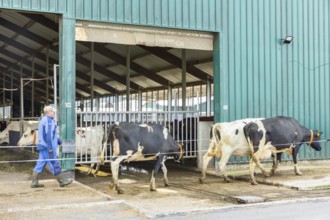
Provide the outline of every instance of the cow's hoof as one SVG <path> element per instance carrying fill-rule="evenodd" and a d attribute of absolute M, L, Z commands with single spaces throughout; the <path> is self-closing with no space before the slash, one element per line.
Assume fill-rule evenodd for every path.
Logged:
<path fill-rule="evenodd" d="M 121 189 L 117 189 L 117 194 L 123 194 L 125 192 Z"/>
<path fill-rule="evenodd" d="M 264 177 L 270 177 L 271 176 L 270 172 L 268 172 L 264 171 L 263 174 Z"/>
<path fill-rule="evenodd" d="M 115 188 L 118 194 L 123 194 L 124 192 L 117 184 Z"/>
<path fill-rule="evenodd" d="M 199 180 L 200 183 L 203 184 L 205 179 L 206 178 L 200 177 Z"/>
<path fill-rule="evenodd" d="M 257 185 L 259 184 L 255 181 L 251 181 L 251 185 Z"/>
<path fill-rule="evenodd" d="M 158 191 L 154 188 L 150 188 L 150 191 Z"/>
<path fill-rule="evenodd" d="M 110 189 L 113 189 L 114 188 L 114 184 L 112 183 L 110 183 L 109 186 Z"/>
<path fill-rule="evenodd" d="M 225 180 L 226 183 L 231 183 L 233 181 L 231 179 L 227 178 Z"/>
<path fill-rule="evenodd" d="M 164 185 L 165 187 L 169 186 L 169 182 L 167 178 L 166 180 L 164 179 L 163 178 Z"/>
<path fill-rule="evenodd" d="M 300 172 L 296 172 L 296 175 L 301 176 L 302 174 L 302 172 L 298 171 Z"/>

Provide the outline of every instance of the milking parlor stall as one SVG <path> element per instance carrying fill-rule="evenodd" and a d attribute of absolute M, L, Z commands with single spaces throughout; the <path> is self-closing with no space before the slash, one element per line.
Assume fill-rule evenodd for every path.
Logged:
<path fill-rule="evenodd" d="M 175 199 L 182 211 L 195 210 L 210 207 L 218 207 L 239 202 L 258 201 L 279 200 L 282 193 L 292 197 L 295 186 L 277 187 L 284 178 L 289 181 L 306 180 L 318 170 L 323 174 L 330 155 L 330 107 L 329 2 L 325 0 L 315 1 L 264 2 L 217 0 L 201 1 L 145 1 L 93 0 L 81 1 L 31 1 L 0 1 L 0 164 L 0 174 L 4 183 L 14 182 L 30 189 L 31 173 L 38 157 L 37 144 L 38 126 L 44 106 L 50 105 L 56 109 L 55 119 L 58 125 L 58 133 L 63 142 L 58 151 L 59 161 L 67 176 L 76 180 L 73 184 L 58 192 L 62 195 L 74 189 L 79 190 L 74 195 L 84 194 L 89 202 L 88 193 L 98 192 L 102 200 L 129 200 L 135 196 L 136 200 L 131 202 L 132 207 L 137 207 L 140 202 L 151 206 L 155 199 L 162 203 Z M 249 182 L 249 168 L 250 152 L 243 154 L 236 152 L 228 156 L 227 174 L 232 181 L 223 180 L 224 167 L 219 168 L 218 164 L 222 154 L 220 144 L 215 152 L 208 151 L 213 136 L 211 126 L 215 124 L 255 118 L 270 118 L 277 116 L 285 116 L 293 118 L 306 128 L 319 131 L 321 151 L 310 150 L 308 142 L 302 144 L 298 156 L 302 175 L 294 175 L 291 155 L 284 153 L 277 176 L 266 178 L 256 171 L 258 185 L 252 186 Z M 53 177 L 45 170 L 40 181 L 45 181 L 45 189 L 53 187 Z M 271 169 L 272 161 L 270 157 L 262 161 L 266 168 Z M 244 124 L 233 131 L 232 139 L 243 130 Z M 202 168 L 208 176 L 204 182 L 200 179 Z M 171 213 L 171 206 L 161 213 Z M 274 188 L 281 191 L 270 196 Z M 157 208 L 152 208 L 151 213 L 157 213 Z M 316 171 L 315 164 L 322 164 Z M 0 213 L 7 213 L 5 208 Z M 204 155 L 210 156 L 206 161 Z"/>

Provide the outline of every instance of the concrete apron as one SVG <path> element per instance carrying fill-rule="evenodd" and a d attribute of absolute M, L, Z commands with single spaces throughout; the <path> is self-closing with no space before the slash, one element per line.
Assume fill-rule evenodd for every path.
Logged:
<path fill-rule="evenodd" d="M 42 188 L 30 188 L 31 180 L 22 180 L 6 182 L 4 180 L 0 181 L 0 219 L 45 219 L 46 215 L 48 220 L 57 219 L 66 219 L 69 215 L 73 218 L 81 219 L 87 217 L 94 219 L 100 219 L 105 217 L 105 213 L 109 213 L 108 217 L 113 216 L 125 218 L 142 218 L 146 216 L 144 214 L 126 204 L 123 200 L 113 200 L 110 196 L 93 189 L 78 182 L 74 181 L 71 185 L 64 187 L 60 187 L 55 179 L 43 180 L 40 182 L 46 186 Z M 7 175 L 8 179 L 10 180 L 10 175 Z"/>
<path fill-rule="evenodd" d="M 329 175 L 316 173 L 315 175 L 306 175 L 298 176 L 293 173 L 293 171 L 289 172 L 288 172 L 284 175 L 278 175 L 278 173 L 285 171 L 289 171 L 287 167 L 285 167 L 281 169 L 278 169 L 275 175 L 271 177 L 267 178 L 263 177 L 261 173 L 257 171 L 257 175 L 255 176 L 256 180 L 259 184 L 263 184 L 277 186 L 281 186 L 293 189 L 300 190 L 326 189 L 330 187 L 330 173 Z M 250 179 L 249 175 L 243 175 L 241 176 L 231 176 L 232 178 L 237 179 L 249 181 Z M 301 170 L 304 171 L 304 167 L 301 167 Z"/>
<path fill-rule="evenodd" d="M 186 199 L 179 202 L 172 197 L 168 198 L 169 202 L 176 201 L 175 205 L 179 204 L 186 205 L 175 210 L 161 208 L 161 210 L 146 209 L 145 207 L 128 200 L 117 199 L 75 181 L 71 185 L 61 188 L 55 180 L 40 180 L 46 187 L 34 189 L 30 188 L 31 180 L 29 180 L 30 175 L 9 173 L 2 175 L 0 182 L 0 219 L 35 219 L 44 219 L 46 215 L 48 220 L 63 218 L 70 216 L 78 218 L 87 216 L 91 218 L 100 219 L 106 217 L 113 217 L 138 219 L 148 217 L 157 217 L 194 212 L 205 212 L 213 210 L 218 210 L 250 206 L 251 205 L 265 205 L 270 203 L 265 201 L 263 197 L 245 195 L 227 198 L 230 200 L 234 199 L 236 203 L 248 205 L 242 205 L 225 204 L 220 203 L 206 206 L 202 206 L 199 199 L 194 200 Z M 263 178 L 259 171 L 256 176 L 257 181 L 262 184 L 282 186 L 300 190 L 309 190 L 327 187 L 330 185 L 330 176 L 326 170 L 330 167 L 329 164 L 322 167 L 323 172 L 313 172 L 320 169 L 316 166 L 299 166 L 304 174 L 307 169 L 311 170 L 306 175 L 300 176 L 294 176 L 292 165 L 284 166 L 279 167 L 277 175 L 269 178 Z M 248 167 L 240 167 L 236 169 L 228 169 L 228 175 L 235 179 L 241 179 L 249 183 Z M 168 193 L 168 189 L 159 188 L 158 193 Z M 302 200 L 314 200 L 311 198 L 305 198 Z M 188 201 L 195 204 L 184 204 Z M 216 175 L 214 171 L 207 173 Z M 154 203 L 158 203 L 154 200 L 149 202 Z M 293 202 L 292 201 L 278 201 L 281 202 Z M 149 193 L 146 189 L 146 193 Z"/>
<path fill-rule="evenodd" d="M 170 216 L 191 213 L 206 212 L 214 210 L 220 210 L 226 208 L 233 208 L 234 206 L 227 204 L 222 206 L 204 207 L 195 207 L 185 203 L 185 208 L 178 210 L 167 210 L 163 208 L 160 210 L 147 209 L 143 206 L 137 205 L 133 202 L 119 199 L 115 199 L 110 196 L 78 182 L 74 181 L 71 185 L 64 187 L 59 187 L 57 181 L 53 179 L 39 181 L 46 187 L 38 188 L 30 188 L 31 180 L 22 180 L 7 182 L 3 180 L 0 183 L 0 214 L 0 219 L 44 219 L 51 220 L 66 219 L 69 217 L 73 219 L 143 219 Z M 10 179 L 11 174 L 5 177 Z M 159 188 L 158 193 L 163 191 Z M 186 203 L 188 201 L 183 199 Z M 173 203 L 173 200 L 169 201 Z"/>
<path fill-rule="evenodd" d="M 293 167 L 292 163 L 288 163 L 280 165 L 275 174 L 275 175 L 267 178 L 263 177 L 261 171 L 256 167 L 255 174 L 255 178 L 258 184 L 262 184 L 274 186 L 279 186 L 286 187 L 290 189 L 301 190 L 309 190 L 326 189 L 330 188 L 330 175 L 326 172 L 316 172 L 321 169 L 326 170 L 330 169 L 328 160 L 326 163 L 322 164 L 310 163 L 298 166 L 303 173 L 302 177 L 294 174 Z M 250 181 L 249 170 L 248 166 L 242 165 L 244 166 L 238 166 L 238 168 L 233 167 L 226 170 L 228 177 L 234 180 L 240 180 L 248 182 Z M 262 197 L 254 196 L 238 196 L 234 197 L 228 198 L 230 201 L 243 204 L 256 203 L 264 202 L 266 200 Z M 206 174 L 219 176 L 219 172 L 214 170 L 208 170 Z M 315 173 L 312 174 L 304 175 L 305 170 L 315 170 Z M 271 170 L 271 166 L 269 164 L 265 166 L 267 170 Z"/>

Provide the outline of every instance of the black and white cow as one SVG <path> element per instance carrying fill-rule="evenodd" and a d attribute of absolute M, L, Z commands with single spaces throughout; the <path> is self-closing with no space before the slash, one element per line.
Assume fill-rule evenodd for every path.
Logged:
<path fill-rule="evenodd" d="M 122 122 L 111 125 L 110 132 L 110 142 L 113 154 L 110 163 L 112 174 L 112 180 L 110 184 L 111 189 L 114 187 L 120 195 L 124 191 L 119 187 L 118 178 L 119 166 L 121 162 L 156 160 L 151 177 L 150 188 L 151 192 L 156 190 L 155 183 L 155 177 L 161 167 L 164 174 L 164 182 L 165 186 L 168 186 L 167 170 L 165 163 L 168 156 L 173 156 L 175 161 L 181 162 L 183 153 L 181 145 L 177 144 L 169 133 L 167 128 L 159 124 L 148 123 L 146 124 L 139 124 Z"/>
<path fill-rule="evenodd" d="M 316 130 L 311 130 L 303 126 L 296 120 L 290 117 L 279 116 L 277 117 L 269 118 L 255 122 L 251 122 L 244 127 L 244 133 L 248 141 L 251 153 L 250 170 L 251 184 L 257 184 L 254 177 L 254 171 L 256 164 L 260 168 L 265 176 L 269 176 L 274 174 L 280 160 L 282 152 L 287 152 L 292 154 L 294 165 L 294 170 L 297 175 L 303 174 L 299 170 L 297 164 L 297 158 L 299 149 L 302 144 L 307 143 L 314 149 L 317 151 L 321 150 L 320 142 L 320 137 L 323 132 L 319 132 Z M 260 156 L 265 154 L 267 150 L 271 156 L 271 154 L 276 155 L 273 165 L 271 173 L 268 173 L 262 166 L 260 162 Z M 255 146 L 257 150 L 253 150 Z"/>
<path fill-rule="evenodd" d="M 226 183 L 231 182 L 230 178 L 226 175 L 225 168 L 227 163 L 232 155 L 239 156 L 250 156 L 251 154 L 249 146 L 244 134 L 243 130 L 244 126 L 251 122 L 255 122 L 264 118 L 247 118 L 229 122 L 217 123 L 211 126 L 210 137 L 210 142 L 208 152 L 203 156 L 202 171 L 200 178 L 200 183 L 203 183 L 206 177 L 206 170 L 208 165 L 213 157 L 214 156 L 221 160 L 217 164 Z"/>

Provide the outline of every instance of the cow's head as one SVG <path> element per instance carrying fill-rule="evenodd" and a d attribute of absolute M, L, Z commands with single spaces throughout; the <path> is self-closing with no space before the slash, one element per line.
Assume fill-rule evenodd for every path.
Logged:
<path fill-rule="evenodd" d="M 179 148 L 179 153 L 175 154 L 174 156 L 174 160 L 175 162 L 180 164 L 184 164 L 184 161 L 183 156 L 184 152 L 183 148 L 181 144 L 177 144 Z"/>
<path fill-rule="evenodd" d="M 36 130 L 32 130 L 29 126 L 24 133 L 22 137 L 20 139 L 17 144 L 17 146 L 25 146 L 29 145 L 36 144 L 37 135 L 37 131 Z"/>
<path fill-rule="evenodd" d="M 317 151 L 320 151 L 321 149 L 320 142 L 321 136 L 323 133 L 324 132 L 320 132 L 317 130 L 310 130 L 310 138 L 309 142 L 311 147 Z"/>

